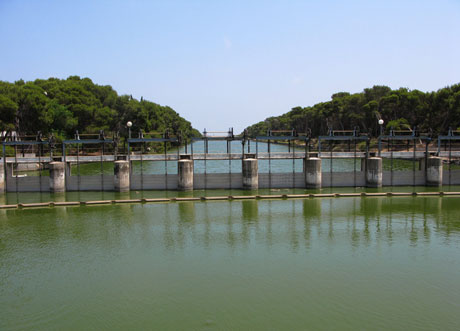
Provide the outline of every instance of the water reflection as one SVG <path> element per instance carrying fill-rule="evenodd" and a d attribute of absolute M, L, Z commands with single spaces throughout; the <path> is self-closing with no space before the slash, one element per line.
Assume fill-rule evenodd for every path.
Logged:
<path fill-rule="evenodd" d="M 243 220 L 250 221 L 256 221 L 258 218 L 258 205 L 259 207 L 258 201 L 254 200 L 246 200 L 248 201 L 243 201 L 241 202 L 242 208 L 242 216 Z"/>
<path fill-rule="evenodd" d="M 181 221 L 181 225 L 183 222 L 193 222 L 195 218 L 195 204 L 193 203 L 184 202 L 182 203 L 178 203 L 178 208 Z"/>
<path fill-rule="evenodd" d="M 0 205 L 6 205 L 7 203 L 6 195 L 0 193 Z M 6 210 L 0 210 L 0 216 L 4 217 L 5 215 L 6 217 Z"/>
<path fill-rule="evenodd" d="M 433 237 L 441 235 L 445 241 L 454 234 L 458 235 L 460 228 L 458 201 L 454 198 L 359 198 L 336 199 L 274 200 L 269 201 L 255 200 L 224 202 L 183 202 L 171 204 L 97 206 L 16 210 L 2 210 L 1 228 L 14 235 L 7 240 L 24 240 L 20 234 L 26 232 L 33 235 L 27 240 L 36 240 L 41 243 L 64 240 L 69 237 L 73 240 L 88 241 L 98 240 L 101 245 L 107 244 L 116 246 L 132 229 L 138 229 L 143 243 L 158 245 L 161 241 L 163 249 L 170 250 L 183 249 L 192 244 L 198 244 L 205 249 L 214 249 L 216 245 L 226 245 L 233 248 L 247 248 L 262 244 L 268 247 L 287 244 L 292 251 L 298 251 L 300 247 L 311 248 L 315 244 L 327 242 L 331 245 L 348 242 L 353 248 L 384 244 L 391 245 L 395 242 L 407 241 L 409 245 L 429 244 Z"/>
<path fill-rule="evenodd" d="M 307 219 L 309 219 L 313 218 L 319 220 L 321 217 L 321 205 L 324 200 L 318 199 L 306 199 L 302 201 L 303 212 L 303 216 Z"/>

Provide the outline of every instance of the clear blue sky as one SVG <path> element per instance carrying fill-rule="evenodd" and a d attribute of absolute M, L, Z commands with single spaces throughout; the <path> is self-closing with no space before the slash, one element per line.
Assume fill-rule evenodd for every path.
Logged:
<path fill-rule="evenodd" d="M 296 106 L 307 106 L 330 99 L 331 94 L 341 91 L 358 92 L 377 84 L 429 91 L 460 82 L 460 1 L 267 1 L 192 1 L 26 1 L 0 0 L 0 80 L 10 81 L 52 77 L 65 78 L 71 75 L 89 77 L 96 83 L 110 85 L 121 94 L 130 94 L 172 107 L 200 130 L 224 130 L 232 126 L 238 131 L 255 122 L 287 111 Z"/>

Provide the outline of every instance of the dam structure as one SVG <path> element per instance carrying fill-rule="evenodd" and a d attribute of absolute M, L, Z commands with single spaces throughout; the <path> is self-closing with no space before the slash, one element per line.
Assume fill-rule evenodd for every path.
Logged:
<path fill-rule="evenodd" d="M 160 135 L 139 133 L 137 138 L 127 137 L 122 144 L 118 134 L 108 139 L 102 131 L 97 135 L 85 135 L 76 133 L 74 139 L 57 142 L 52 138 L 45 140 L 39 134 L 33 139 L 10 138 L 2 142 L 3 152 L 0 164 L 0 192 L 128 191 L 133 190 L 173 190 L 242 189 L 255 190 L 259 189 L 349 187 L 416 186 L 460 185 L 460 169 L 457 165 L 460 155 L 460 146 L 456 145 L 460 137 L 452 130 L 446 135 L 433 138 L 413 130 L 405 131 L 390 130 L 387 135 L 382 132 L 379 137 L 372 138 L 356 130 L 330 130 L 326 136 L 312 137 L 308 133 L 298 133 L 294 130 L 284 131 L 269 130 L 265 136 L 249 137 L 247 131 L 236 137 L 230 129 L 224 132 L 203 132 L 202 136 L 185 141 L 179 136 L 170 135 L 166 132 Z"/>

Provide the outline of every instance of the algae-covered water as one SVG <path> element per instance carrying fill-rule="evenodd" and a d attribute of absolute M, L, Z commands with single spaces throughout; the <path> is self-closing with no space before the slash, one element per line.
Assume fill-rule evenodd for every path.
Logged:
<path fill-rule="evenodd" d="M 457 330 L 460 324 L 460 199 L 452 197 L 360 197 L 352 198 L 192 202 L 0 210 L 0 330 L 123 330 L 140 329 L 173 330 L 326 330 L 336 329 Z M 37 194 L 2 197 L 18 201 L 58 200 L 64 197 L 51 195 L 39 199 Z M 68 194 L 63 199 L 119 197 L 111 192 L 89 192 L 77 197 Z"/>

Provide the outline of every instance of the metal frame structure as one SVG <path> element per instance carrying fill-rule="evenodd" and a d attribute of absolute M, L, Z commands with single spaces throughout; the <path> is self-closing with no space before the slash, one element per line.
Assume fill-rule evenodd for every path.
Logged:
<path fill-rule="evenodd" d="M 80 175 L 80 163 L 79 159 L 80 149 L 80 145 L 91 144 L 102 144 L 102 152 L 100 156 L 101 178 L 101 191 L 105 190 L 104 189 L 104 181 L 103 158 L 106 144 L 114 144 L 114 139 L 107 139 L 103 130 L 101 130 L 97 136 L 99 137 L 95 139 L 81 139 L 81 137 L 88 136 L 94 136 L 97 134 L 80 134 L 77 130 L 73 140 L 64 140 L 62 143 L 62 161 L 66 163 L 67 157 L 67 150 L 66 145 L 77 144 L 77 167 L 78 185 L 78 189 L 80 189 L 81 178 Z M 114 153 L 114 161 L 116 160 L 116 156 Z"/>
<path fill-rule="evenodd" d="M 334 130 L 331 128 L 329 128 L 327 136 L 318 136 L 318 156 L 321 156 L 322 150 L 322 141 L 329 141 L 330 163 L 330 185 L 332 188 L 333 182 L 333 146 L 334 142 L 348 142 L 348 148 L 351 149 L 351 142 L 353 142 L 354 153 L 353 155 L 354 165 L 353 169 L 354 183 L 355 188 L 356 186 L 356 173 L 357 167 L 356 163 L 357 155 L 357 142 L 359 141 L 366 142 L 365 159 L 364 166 L 366 171 L 367 163 L 367 159 L 369 156 L 369 145 L 370 139 L 368 135 L 360 133 L 359 127 L 356 127 L 352 130 Z"/>
<path fill-rule="evenodd" d="M 449 141 L 450 148 L 449 148 L 451 151 L 451 145 L 452 141 L 460 141 L 460 131 L 454 130 L 451 129 L 453 128 L 449 128 L 448 133 L 447 135 L 442 135 L 438 136 L 437 141 L 438 139 L 437 147 L 438 155 L 440 154 L 442 146 L 442 141 Z M 455 134 L 458 133 L 458 135 Z"/>
<path fill-rule="evenodd" d="M 433 138 L 427 135 L 420 135 L 415 126 L 412 130 L 395 130 L 391 127 L 389 135 L 380 135 L 378 138 L 378 155 L 381 156 L 382 150 L 382 144 L 385 139 L 387 142 L 388 148 L 390 151 L 390 182 L 392 186 L 393 184 L 393 141 L 408 141 L 408 147 L 410 146 L 409 142 L 413 141 L 413 165 L 412 169 L 413 173 L 413 186 L 415 186 L 416 157 L 417 147 L 417 140 L 425 142 L 425 166 L 428 158 L 428 147 Z M 426 176 L 426 165 L 425 167 L 425 178 Z"/>
<path fill-rule="evenodd" d="M 420 135 L 415 126 L 412 130 L 395 130 L 391 127 L 389 135 L 380 135 L 378 138 L 378 155 L 381 156 L 382 146 L 382 141 L 386 139 L 388 141 L 398 140 L 414 141 L 414 157 L 416 150 L 416 141 L 419 140 L 423 141 L 429 144 L 432 140 L 431 136 L 425 135 Z"/>
<path fill-rule="evenodd" d="M 234 132 L 232 127 L 225 131 L 207 131 L 206 127 L 202 133 L 202 137 L 192 137 L 190 146 L 191 152 L 191 159 L 194 159 L 193 143 L 199 141 L 203 141 L 204 145 L 204 150 L 203 148 L 204 156 L 204 167 L 205 183 L 204 185 L 206 190 L 207 184 L 207 180 L 206 176 L 207 172 L 207 154 L 209 154 L 209 141 L 226 141 L 226 153 L 230 155 L 229 159 L 228 170 L 231 178 L 232 169 L 231 146 L 231 142 L 241 140 L 242 142 L 242 155 L 244 155 L 244 151 L 245 139 L 247 139 L 247 135 L 243 135 L 243 137 L 235 137 Z M 230 187 L 231 189 L 231 179 L 229 179 Z"/>
<path fill-rule="evenodd" d="M 295 141 L 305 142 L 305 157 L 308 158 L 309 156 L 311 130 L 307 128 L 306 133 L 297 133 L 295 129 L 289 130 L 268 130 L 266 136 L 256 136 L 256 158 L 258 158 L 259 151 L 258 148 L 258 144 L 259 140 L 267 141 L 267 146 L 269 169 L 269 187 L 271 187 L 271 141 L 288 141 L 288 153 L 291 153 L 291 143 L 292 141 L 292 172 L 293 188 L 295 188 Z M 287 133 L 291 133 L 288 136 Z M 282 134 L 278 135 L 275 134 Z"/>
<path fill-rule="evenodd" d="M 49 158 L 50 162 L 53 160 L 53 152 L 55 145 L 54 137 L 51 135 L 49 140 L 44 140 L 41 132 L 38 132 L 34 140 L 18 140 L 22 136 L 10 136 L 11 141 L 7 141 L 8 136 L 4 136 L 4 141 L 2 141 L 2 153 L 4 166 L 5 190 L 7 190 L 8 181 L 7 180 L 8 174 L 6 146 L 14 146 L 15 150 L 15 164 L 17 167 L 17 146 L 31 146 L 36 145 L 40 146 L 39 153 L 39 174 L 40 192 L 42 192 L 41 182 L 42 172 L 40 168 L 42 163 L 41 158 L 47 159 L 43 155 L 43 146 L 47 145 L 49 146 L 50 154 Z M 16 171 L 15 191 L 18 192 L 18 171 Z M 23 136 L 26 137 L 32 137 L 30 136 Z"/>
<path fill-rule="evenodd" d="M 256 155 L 258 155 L 258 144 L 257 146 L 258 140 L 267 141 L 268 145 L 268 154 L 272 153 L 270 149 L 271 141 L 288 141 L 288 153 L 292 152 L 291 151 L 291 141 L 305 141 L 305 147 L 306 157 L 309 150 L 309 144 L 311 133 L 310 129 L 305 133 L 297 133 L 295 129 L 289 130 L 268 130 L 266 136 L 256 136 Z M 295 144 L 292 144 L 293 150 L 295 154 Z M 276 134 L 279 133 L 283 135 L 277 136 Z M 286 133 L 290 133 L 290 135 L 286 135 Z"/>
<path fill-rule="evenodd" d="M 153 137 L 148 138 L 144 137 L 144 134 L 141 129 L 138 134 L 138 138 L 127 138 L 127 159 L 130 165 L 130 177 L 133 171 L 133 167 L 131 167 L 131 144 L 135 144 L 138 143 L 142 144 L 142 149 L 140 154 L 141 170 L 141 191 L 143 188 L 143 155 L 145 151 L 145 144 L 150 142 L 163 143 L 164 145 L 164 153 L 165 157 L 164 161 L 165 169 L 165 184 L 166 190 L 168 187 L 167 182 L 168 178 L 167 155 L 167 143 L 176 143 L 180 144 L 182 140 L 181 135 L 175 137 L 171 137 L 168 130 L 163 133 L 161 138 L 157 138 Z M 148 132 L 150 133 L 145 133 L 145 135 L 160 134 L 157 132 Z M 180 151 L 177 148 L 177 159 L 179 159 L 179 155 Z"/>
<path fill-rule="evenodd" d="M 460 135 L 460 131 L 449 128 L 448 133 L 447 135 L 442 135 L 438 136 L 437 141 L 438 139 L 437 148 L 437 155 L 440 156 L 441 154 L 442 142 L 444 141 L 449 144 L 448 163 L 449 177 L 448 182 L 450 186 L 451 184 L 451 180 L 452 152 L 452 141 L 460 141 Z M 456 133 L 459 134 L 459 135 L 456 135 Z"/>
<path fill-rule="evenodd" d="M 197 141 L 204 141 L 204 153 L 205 155 L 209 153 L 209 141 L 227 141 L 227 154 L 231 154 L 231 141 L 236 140 L 241 140 L 244 138 L 239 138 L 234 136 L 233 128 L 231 128 L 227 131 L 206 131 L 206 127 L 202 133 L 204 135 L 201 137 L 191 137 L 191 154 L 193 159 L 193 143 Z"/>
<path fill-rule="evenodd" d="M 356 142 L 357 141 L 364 141 L 369 142 L 369 136 L 366 134 L 361 134 L 359 128 L 360 127 L 356 127 L 352 130 L 334 130 L 330 128 L 327 136 L 318 136 L 318 153 L 321 154 L 322 146 L 321 141 L 327 141 L 331 142 L 336 141 L 348 141 L 349 143 L 352 141 Z"/>
<path fill-rule="evenodd" d="M 415 128 L 408 130 L 395 130 L 391 128 L 386 134 L 382 128 L 379 136 L 371 139 L 367 134 L 360 133 L 359 127 L 352 130 L 328 130 L 328 134 L 312 139 L 310 131 L 299 133 L 294 130 L 268 130 L 266 134 L 250 138 L 246 130 L 240 135 L 235 136 L 232 127 L 225 131 L 210 131 L 204 130 L 201 137 L 192 137 L 188 142 L 183 140 L 182 135 L 170 136 L 168 129 L 162 133 L 144 133 L 140 130 L 137 138 L 122 138 L 127 145 L 122 154 L 117 153 L 120 140 L 118 133 L 111 138 L 106 138 L 103 130 L 96 134 L 80 134 L 76 131 L 74 139 L 62 141 L 62 158 L 60 154 L 61 146 L 57 149 L 54 137 L 45 140 L 39 132 L 36 136 L 17 136 L 9 135 L 2 138 L 3 160 L 5 178 L 10 178 L 10 188 L 13 192 L 13 182 L 15 177 L 16 192 L 32 184 L 37 191 L 36 177 L 32 180 L 20 180 L 21 174 L 10 169 L 22 171 L 27 168 L 16 164 L 27 163 L 34 163 L 33 171 L 39 163 L 40 191 L 42 191 L 42 174 L 49 161 L 58 160 L 66 163 L 66 172 L 70 172 L 68 166 L 70 162 L 77 165 L 78 191 L 81 183 L 80 162 L 95 162 L 93 182 L 89 181 L 89 185 L 83 185 L 82 189 L 98 189 L 100 183 L 103 192 L 104 186 L 104 162 L 111 162 L 123 158 L 130 163 L 130 177 L 136 169 L 136 176 L 133 186 L 144 188 L 144 169 L 143 161 L 156 161 L 160 171 L 154 173 L 163 176 L 160 162 L 164 162 L 164 177 L 166 190 L 168 188 L 168 175 L 175 172 L 168 166 L 168 162 L 179 160 L 182 148 L 172 151 L 166 148 L 185 143 L 185 153 L 190 152 L 190 159 L 204 161 L 204 189 L 208 186 L 206 174 L 213 171 L 206 168 L 207 160 L 226 160 L 219 165 L 219 172 L 224 173 L 227 159 L 230 185 L 232 187 L 232 161 L 253 157 L 268 162 L 269 187 L 272 188 L 272 172 L 273 160 L 292 160 L 292 189 L 299 181 L 299 163 L 295 160 L 303 158 L 305 148 L 305 159 L 313 155 L 330 159 L 330 163 L 325 163 L 325 173 L 330 172 L 330 186 L 334 185 L 334 161 L 337 169 L 337 158 L 347 158 L 347 171 L 351 171 L 351 161 L 353 157 L 354 186 L 356 186 L 360 170 L 367 170 L 367 159 L 372 155 L 385 156 L 386 185 L 393 185 L 394 178 L 400 178 L 395 169 L 404 170 L 404 184 L 411 185 L 410 163 L 412 160 L 412 185 L 423 182 L 422 168 L 418 169 L 418 161 L 426 163 L 424 169 L 426 178 L 430 143 L 437 138 L 437 154 L 432 143 L 432 153 L 443 157 L 444 161 L 449 163 L 448 185 L 451 185 L 451 174 L 454 162 L 458 160 L 460 153 L 452 148 L 459 148 L 455 143 L 460 141 L 460 132 L 449 128 L 447 135 L 440 135 L 433 139 L 429 133 L 421 133 Z M 161 152 L 153 156 L 146 149 L 149 143 L 164 144 L 164 158 Z M 209 152 L 209 141 L 226 141 L 226 152 L 222 143 L 218 152 Z M 35 153 L 32 159 L 22 158 L 20 149 L 30 145 L 39 147 L 26 147 Z M 242 145 L 242 153 L 236 152 L 232 153 L 232 141 L 240 141 Z M 84 145 L 95 145 L 95 154 L 81 153 Z M 408 160 L 402 169 L 398 169 L 398 163 L 394 164 L 394 158 Z M 279 172 L 290 173 L 289 162 L 283 162 Z M 285 142 L 285 148 L 278 152 L 272 145 Z M 198 152 L 193 148 L 198 141 L 203 141 L 203 155 L 200 144 Z M 75 189 L 76 178 L 65 184 Z M 11 153 L 7 154 L 12 149 L 6 146 L 12 146 L 15 150 L 14 161 Z M 267 163 L 263 162 L 262 174 L 267 172 Z M 251 153 L 251 143 L 255 143 L 255 152 Z M 98 162 L 100 162 L 101 184 L 99 180 Z M 163 188 L 161 177 L 155 179 Z M 454 169 L 452 180 L 456 180 L 457 173 Z M 338 147 L 345 153 L 334 152 Z M 239 150 L 239 146 L 233 146 L 233 150 Z M 352 185 L 350 176 L 347 185 Z M 105 184 L 109 184 L 106 173 Z M 377 151 L 374 144 L 378 140 Z M 263 147 L 259 146 L 259 142 L 263 142 Z M 186 144 L 190 142 L 190 151 Z M 267 154 L 264 148 L 267 143 Z M 72 153 L 76 147 L 76 155 Z M 132 161 L 137 164 L 133 167 Z"/>

